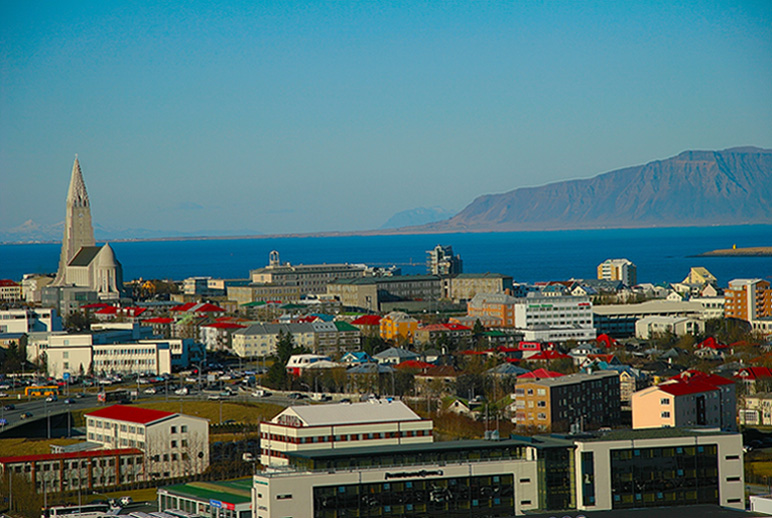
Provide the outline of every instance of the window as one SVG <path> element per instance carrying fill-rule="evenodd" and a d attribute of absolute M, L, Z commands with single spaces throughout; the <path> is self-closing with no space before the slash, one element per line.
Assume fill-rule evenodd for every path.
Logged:
<path fill-rule="evenodd" d="M 280 494 L 282 495 L 277 495 L 277 500 L 282 500 L 293 499 L 292 494 Z"/>
<path fill-rule="evenodd" d="M 181 428 L 181 433 L 185 433 L 189 430 L 188 429 L 187 425 L 182 425 Z"/>
<path fill-rule="evenodd" d="M 661 413 L 661 417 L 664 418 L 670 418 L 670 412 L 668 411 L 664 411 L 662 412 Z"/>
<path fill-rule="evenodd" d="M 176 440 L 172 440 L 171 442 L 171 446 L 172 448 L 176 448 L 177 446 L 177 442 Z"/>
<path fill-rule="evenodd" d="M 738 476 L 734 477 L 727 477 L 727 482 L 738 482 L 740 481 L 740 477 Z"/>
<path fill-rule="evenodd" d="M 176 426 L 172 426 L 171 429 L 171 433 L 173 434 L 177 433 L 177 428 Z"/>

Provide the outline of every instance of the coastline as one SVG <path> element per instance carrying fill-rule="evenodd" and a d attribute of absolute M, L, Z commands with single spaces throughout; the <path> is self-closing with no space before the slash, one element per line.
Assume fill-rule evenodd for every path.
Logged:
<path fill-rule="evenodd" d="M 772 256 L 772 246 L 762 246 L 758 247 L 737 248 L 725 249 L 718 249 L 703 253 L 694 257 L 730 257 L 734 256 L 739 257 L 748 257 L 759 256 L 761 257 Z"/>

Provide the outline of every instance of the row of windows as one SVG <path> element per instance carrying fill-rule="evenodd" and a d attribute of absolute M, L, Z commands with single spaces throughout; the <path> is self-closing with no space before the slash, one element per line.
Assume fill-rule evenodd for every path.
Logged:
<path fill-rule="evenodd" d="M 94 349 L 94 355 L 97 356 L 110 355 L 108 356 L 123 355 L 151 354 L 155 354 L 156 350 L 155 348 L 128 348 L 124 349 Z"/>
<path fill-rule="evenodd" d="M 349 434 L 329 436 L 297 437 L 292 437 L 284 435 L 261 432 L 261 439 L 294 444 L 302 444 L 332 442 L 341 442 L 365 440 L 369 440 L 386 439 L 404 437 L 420 437 L 427 436 L 432 433 L 428 430 L 410 430 L 412 431 L 390 432 L 381 432 L 357 434 Z"/>
<path fill-rule="evenodd" d="M 118 423 L 114 424 L 108 421 L 95 420 L 90 418 L 87 422 L 88 427 L 102 428 L 107 429 L 113 429 L 119 427 Z M 144 436 L 144 426 L 137 426 L 121 424 L 120 426 L 120 430 L 126 432 L 128 427 L 128 433 L 137 433 Z"/>

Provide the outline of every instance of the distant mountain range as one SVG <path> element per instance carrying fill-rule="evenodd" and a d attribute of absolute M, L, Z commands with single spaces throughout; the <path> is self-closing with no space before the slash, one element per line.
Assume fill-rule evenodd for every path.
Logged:
<path fill-rule="evenodd" d="M 422 225 L 443 220 L 450 218 L 456 214 L 458 210 L 449 210 L 439 207 L 422 207 L 413 209 L 402 211 L 395 214 L 380 227 L 380 229 L 391 229 L 410 226 Z"/>
<path fill-rule="evenodd" d="M 674 157 L 601 174 L 589 179 L 565 181 L 532 188 L 520 188 L 505 193 L 480 196 L 455 216 L 443 221 L 401 229 L 401 232 L 433 233 L 438 232 L 547 230 L 605 228 L 634 228 L 664 226 L 696 226 L 754 224 L 772 224 L 772 151 L 748 146 L 720 151 L 685 151 Z"/>

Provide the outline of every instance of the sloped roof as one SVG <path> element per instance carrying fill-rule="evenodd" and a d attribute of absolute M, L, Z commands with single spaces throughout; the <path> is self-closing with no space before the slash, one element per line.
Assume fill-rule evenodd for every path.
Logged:
<path fill-rule="evenodd" d="M 174 318 L 164 317 L 155 317 L 143 320 L 143 323 L 156 324 L 169 324 L 174 322 Z"/>
<path fill-rule="evenodd" d="M 279 423 L 282 415 L 294 415 L 306 426 L 321 426 L 358 424 L 399 421 L 420 421 L 421 417 L 400 401 L 393 401 L 378 400 L 370 402 L 298 406 L 289 407 L 272 419 L 271 423 Z"/>
<path fill-rule="evenodd" d="M 380 323 L 381 317 L 378 315 L 363 315 L 352 321 L 352 325 L 361 325 L 378 326 Z"/>
<path fill-rule="evenodd" d="M 539 368 L 531 372 L 519 375 L 517 379 L 540 379 L 561 377 L 565 374 L 547 370 L 543 368 Z"/>
<path fill-rule="evenodd" d="M 674 380 L 663 383 L 658 386 L 659 389 L 672 395 L 677 396 L 714 391 L 719 390 L 717 386 L 700 380 L 695 380 L 687 382 Z"/>
<path fill-rule="evenodd" d="M 142 424 L 147 424 L 176 415 L 175 413 L 168 412 L 152 409 L 144 408 L 136 406 L 113 405 L 86 414 L 86 416 L 132 422 Z"/>
<path fill-rule="evenodd" d="M 559 359 L 570 358 L 570 356 L 561 352 L 552 350 L 544 350 L 539 353 L 535 355 L 531 356 L 527 358 L 528 361 L 537 360 L 550 360 Z"/>
<path fill-rule="evenodd" d="M 86 247 L 82 247 L 69 263 L 69 266 L 82 267 L 88 266 L 93 260 L 102 248 L 99 246 L 88 246 Z"/>

